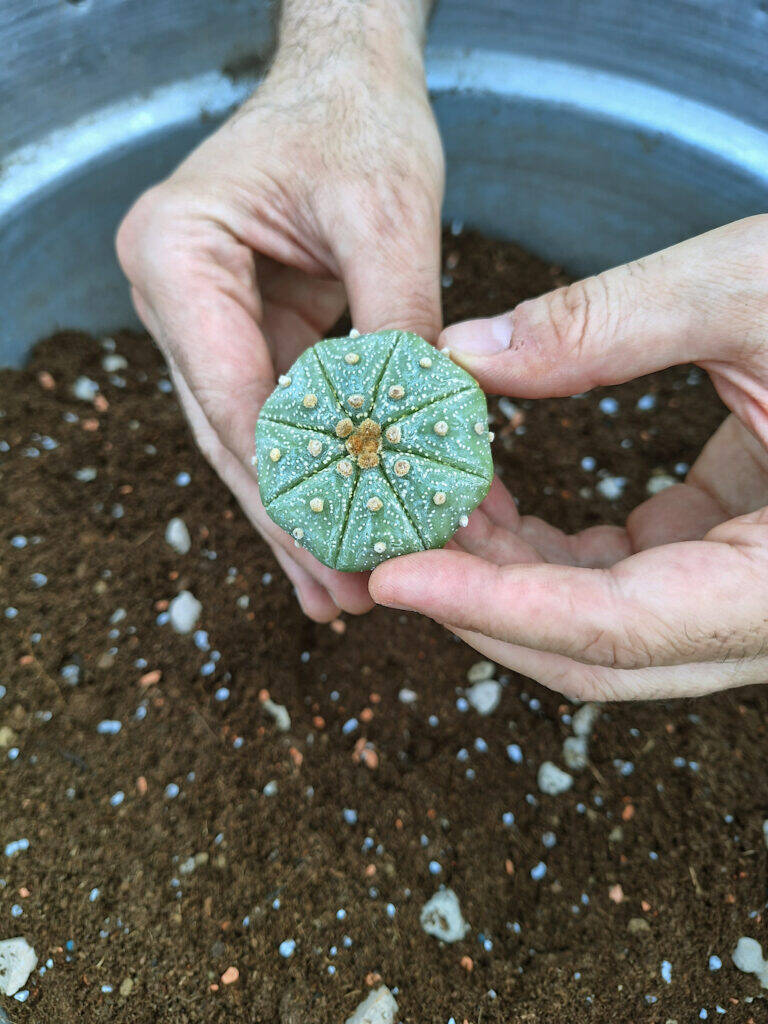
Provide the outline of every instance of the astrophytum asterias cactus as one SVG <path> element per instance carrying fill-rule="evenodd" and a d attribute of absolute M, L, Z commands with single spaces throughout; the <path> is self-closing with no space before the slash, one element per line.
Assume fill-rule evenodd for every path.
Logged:
<path fill-rule="evenodd" d="M 416 335 L 401 330 L 323 340 L 300 356 L 264 404 L 256 428 L 256 459 L 261 497 L 269 517 L 324 564 L 345 571 L 370 570 L 385 559 L 416 551 L 443 546 L 487 493 L 493 474 L 485 397 L 472 376 Z"/>

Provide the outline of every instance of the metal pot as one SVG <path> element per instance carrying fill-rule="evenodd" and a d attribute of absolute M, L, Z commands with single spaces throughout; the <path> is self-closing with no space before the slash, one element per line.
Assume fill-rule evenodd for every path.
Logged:
<path fill-rule="evenodd" d="M 768 209 L 768 0 L 473 0 L 439 0 L 430 31 L 429 78 L 447 152 L 449 173 L 445 213 L 498 236 L 509 237 L 581 274 L 640 255 L 716 225 Z M 114 259 L 112 237 L 123 211 L 144 187 L 160 178 L 252 88 L 272 47 L 272 21 L 266 0 L 186 0 L 183 4 L 169 0 L 2 0 L 0 20 L 0 363 L 19 363 L 32 342 L 60 325 L 101 331 L 134 322 L 126 287 Z"/>

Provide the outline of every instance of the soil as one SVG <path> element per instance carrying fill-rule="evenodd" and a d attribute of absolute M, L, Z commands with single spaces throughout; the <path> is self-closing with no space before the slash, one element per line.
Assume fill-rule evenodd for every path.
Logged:
<path fill-rule="evenodd" d="M 752 687 L 701 700 L 604 706 L 590 748 L 590 765 L 563 796 L 543 796 L 535 781 L 542 760 L 559 761 L 573 707 L 560 696 L 504 671 L 502 703 L 488 718 L 456 705 L 476 655 L 429 621 L 384 610 L 322 627 L 304 619 L 270 554 L 195 449 L 152 344 L 126 332 L 113 340 L 128 367 L 105 373 L 103 340 L 64 332 L 38 345 L 26 369 L 0 373 L 0 476 L 3 556 L 0 574 L 0 735 L 12 749 L 0 753 L 0 937 L 27 935 L 46 971 L 31 975 L 26 1003 L 0 998 L 6 1016 L 14 1022 L 343 1022 L 380 976 L 397 994 L 402 1021 L 423 1024 L 686 1022 L 703 1019 L 759 1023 L 767 1018 L 757 981 L 736 971 L 729 956 L 741 934 L 765 940 L 766 848 L 760 827 L 768 809 L 766 762 L 768 692 Z M 620 519 L 643 497 L 653 472 L 681 473 L 725 414 L 704 374 L 685 366 L 612 390 L 618 414 L 600 411 L 604 391 L 573 399 L 521 403 L 525 431 L 515 431 L 495 401 L 498 469 L 524 507 L 570 529 Z M 446 234 L 445 319 L 494 313 L 563 282 L 564 274 L 510 245 L 451 231 Z M 464 940 L 446 946 L 422 932 L 418 912 L 442 882 L 454 888 L 471 928 Z M 167 602 L 186 587 L 201 601 L 200 636 L 179 636 L 163 621 Z M 163 538 L 170 517 L 183 516 L 193 540 L 188 555 L 175 554 Z M 594 490 L 601 470 L 629 481 L 621 499 L 612 503 Z M 96 405 L 73 398 L 71 384 L 83 373 L 100 384 Z M 290 712 L 291 728 L 283 734 L 263 706 L 264 689 Z M 2 849 L 21 838 L 30 846 L 9 858 Z M 505 754 L 510 742 L 522 747 L 522 764 Z M 638 398 L 655 395 L 654 409 L 637 410 Z M 98 731 L 104 721 L 121 723 L 115 735 Z M 548 870 L 537 882 L 529 872 L 540 861 Z M 412 704 L 398 699 L 403 687 L 418 695 Z M 296 942 L 292 957 L 278 952 L 285 940 Z"/>

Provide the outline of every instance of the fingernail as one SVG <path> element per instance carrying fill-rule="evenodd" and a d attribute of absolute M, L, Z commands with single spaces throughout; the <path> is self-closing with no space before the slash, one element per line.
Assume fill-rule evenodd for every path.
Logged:
<path fill-rule="evenodd" d="M 496 317 L 469 321 L 447 328 L 442 334 L 440 344 L 441 348 L 448 347 L 457 354 L 464 353 L 471 355 L 488 356 L 507 350 L 511 346 L 513 331 L 513 311 Z"/>

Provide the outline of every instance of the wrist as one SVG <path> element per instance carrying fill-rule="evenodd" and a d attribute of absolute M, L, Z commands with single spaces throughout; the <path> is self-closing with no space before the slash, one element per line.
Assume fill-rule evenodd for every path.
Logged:
<path fill-rule="evenodd" d="M 424 89 L 423 47 L 427 15 L 433 0 L 331 0 L 318 4 L 313 0 L 284 0 L 277 51 L 268 78 L 272 81 L 311 81 L 314 91 L 337 82 L 341 84 L 354 80 L 359 86 L 389 80 L 414 83 Z"/>

